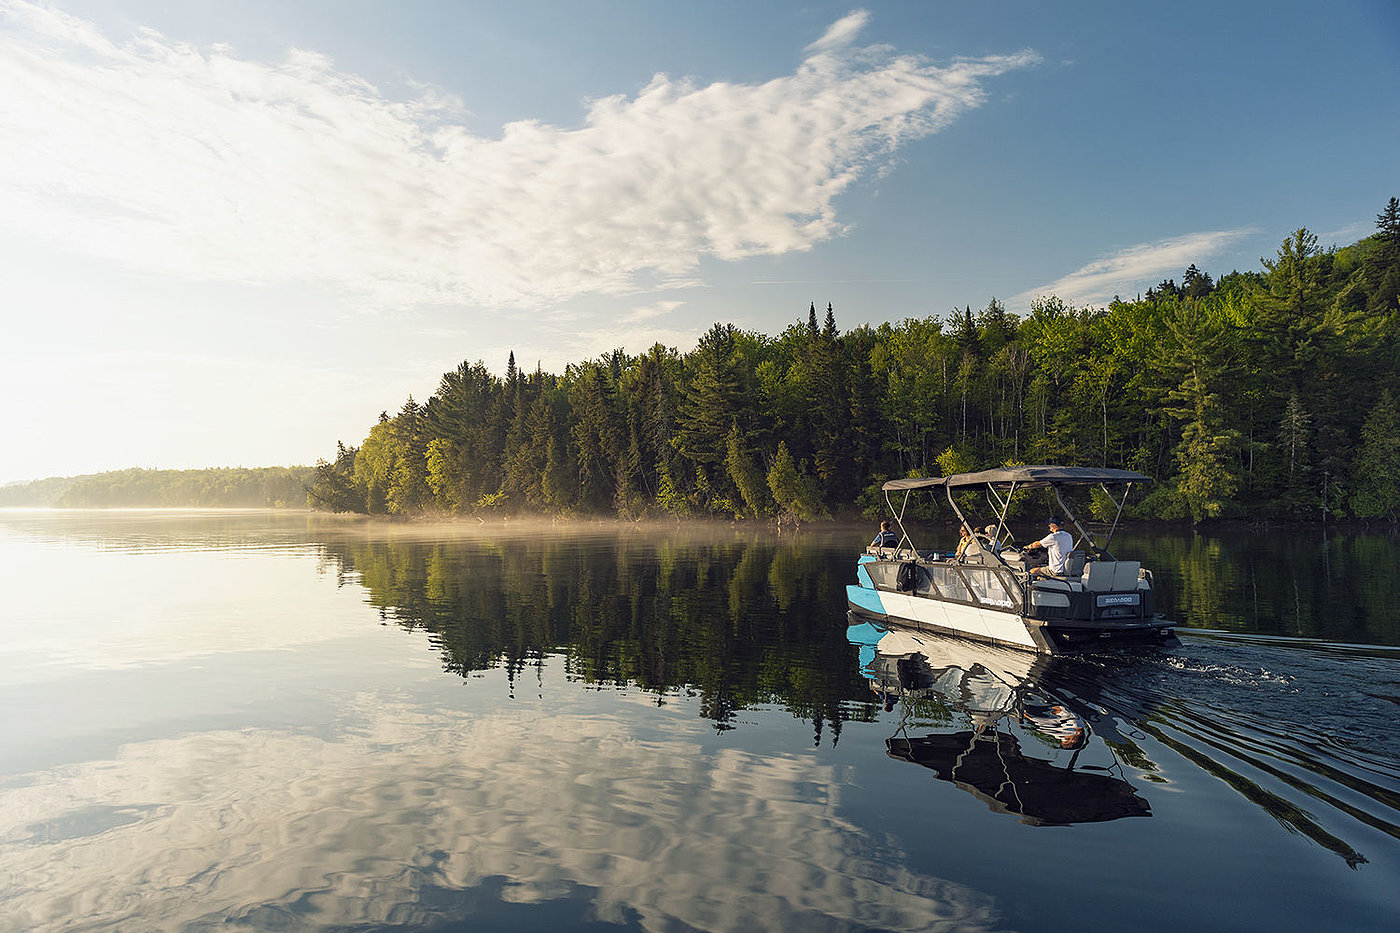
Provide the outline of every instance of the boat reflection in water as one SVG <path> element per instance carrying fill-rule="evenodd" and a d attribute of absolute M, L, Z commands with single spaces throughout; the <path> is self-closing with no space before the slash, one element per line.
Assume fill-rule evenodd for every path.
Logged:
<path fill-rule="evenodd" d="M 860 648 L 861 671 L 887 711 L 900 710 L 899 728 L 886 742 L 889 757 L 921 765 L 986 803 L 993 811 L 1015 814 L 1027 825 L 1056 825 L 1106 821 L 1135 816 L 1151 816 L 1150 806 L 1125 778 L 1110 746 L 1094 732 L 1074 697 L 1058 695 L 1041 683 L 1057 659 L 954 638 L 877 625 L 850 615 L 847 639 Z"/>

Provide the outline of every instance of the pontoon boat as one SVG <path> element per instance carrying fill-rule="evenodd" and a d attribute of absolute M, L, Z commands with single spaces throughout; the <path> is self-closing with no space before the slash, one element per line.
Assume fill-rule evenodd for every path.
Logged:
<path fill-rule="evenodd" d="M 847 587 L 849 609 L 866 618 L 1046 653 L 1110 643 L 1160 643 L 1173 641 L 1172 624 L 1154 612 L 1152 573 L 1134 560 L 1118 560 L 1107 550 L 1132 486 L 1149 478 L 1128 470 L 1035 465 L 1003 468 L 944 477 L 895 479 L 883 484 L 886 500 L 901 532 L 896 545 L 889 547 L 869 546 L 859 559 L 856 584 Z M 1009 535 L 1007 515 L 1017 491 L 1049 488 L 1069 526 L 1078 532 L 1061 574 L 1034 575 L 1032 554 L 1014 544 Z M 915 547 L 904 524 L 911 494 L 922 492 L 942 493 L 971 540 L 960 556 Z M 1099 542 L 1076 517 L 1061 493 L 1066 487 L 1099 487 L 1117 509 L 1112 525 Z M 983 535 L 969 523 L 955 495 L 983 492 L 997 519 L 992 533 Z M 890 493 L 902 493 L 904 497 L 897 509 Z"/>

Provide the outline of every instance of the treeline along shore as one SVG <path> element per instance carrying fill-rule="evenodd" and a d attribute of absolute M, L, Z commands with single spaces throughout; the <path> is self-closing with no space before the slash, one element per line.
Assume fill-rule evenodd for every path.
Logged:
<path fill-rule="evenodd" d="M 136 468 L 10 484 L 0 487 L 0 507 L 117 508 L 306 508 L 308 489 L 315 478 L 312 466 L 250 468 L 238 467 L 179 470 L 161 470 Z"/>
<path fill-rule="evenodd" d="M 434 396 L 382 414 L 358 447 L 341 444 L 333 460 L 318 462 L 310 492 L 313 508 L 406 515 L 425 513 L 814 518 L 879 510 L 879 486 L 890 477 L 946 474 L 1014 463 L 1098 465 L 1138 470 L 1154 481 L 1128 514 L 1138 519 L 1397 519 L 1400 474 L 1400 203 L 1394 197 L 1377 217 L 1377 233 L 1345 248 L 1321 248 L 1314 234 L 1299 228 L 1257 272 L 1232 272 L 1215 280 L 1194 265 L 1136 299 L 1077 309 L 1052 296 L 1037 300 L 1022 318 L 994 299 L 981 310 L 838 331 L 834 307 L 815 306 L 775 338 L 716 323 L 687 354 L 658 344 L 638 356 L 619 351 L 565 367 L 563 374 L 521 370 L 512 352 L 502 378 L 477 361 L 444 373 Z"/>

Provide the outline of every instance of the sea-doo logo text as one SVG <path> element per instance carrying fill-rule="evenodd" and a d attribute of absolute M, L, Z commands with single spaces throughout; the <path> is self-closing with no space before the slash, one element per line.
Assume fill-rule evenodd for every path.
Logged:
<path fill-rule="evenodd" d="M 1138 594 L 1124 594 L 1120 595 L 1102 595 L 1096 598 L 1098 607 L 1113 606 L 1134 606 L 1139 604 L 1139 598 Z"/>

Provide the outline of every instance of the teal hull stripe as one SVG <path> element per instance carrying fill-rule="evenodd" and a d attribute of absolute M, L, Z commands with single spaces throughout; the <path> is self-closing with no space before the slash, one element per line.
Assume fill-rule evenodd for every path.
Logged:
<path fill-rule="evenodd" d="M 866 611 L 882 615 L 888 615 L 881 601 L 879 592 L 871 587 L 855 585 L 847 585 L 847 592 L 848 602 L 852 605 Z"/>
<path fill-rule="evenodd" d="M 875 561 L 873 556 L 867 555 L 863 555 L 858 559 L 857 570 L 857 577 L 859 585 L 866 588 L 874 589 L 874 583 L 863 564 Z"/>

